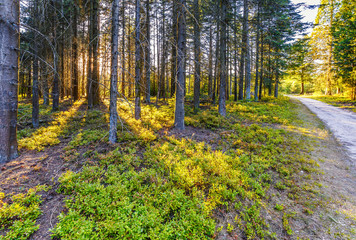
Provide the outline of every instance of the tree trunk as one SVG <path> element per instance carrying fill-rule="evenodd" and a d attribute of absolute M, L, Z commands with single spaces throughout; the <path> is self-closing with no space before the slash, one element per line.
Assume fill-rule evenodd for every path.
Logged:
<path fill-rule="evenodd" d="M 259 21 L 260 13 L 260 5 L 258 2 L 257 17 L 257 27 L 256 32 L 257 30 L 256 43 L 256 69 L 255 84 L 254 97 L 255 101 L 258 101 L 258 89 L 259 71 L 259 49 L 260 41 L 259 43 L 260 37 L 260 19 Z"/>
<path fill-rule="evenodd" d="M 332 95 L 332 91 L 331 90 L 332 86 L 331 82 L 332 78 L 332 63 L 333 49 L 332 42 L 333 44 L 332 34 L 331 30 L 333 26 L 334 10 L 334 0 L 330 0 L 330 14 L 329 19 L 330 17 L 329 28 L 329 41 L 328 46 L 329 44 L 328 55 L 328 61 L 327 80 L 327 85 L 325 93 L 325 95 Z"/>
<path fill-rule="evenodd" d="M 76 0 L 73 6 L 73 12 L 74 10 L 73 19 L 73 45 L 72 43 L 73 51 L 73 65 L 72 84 L 72 96 L 74 101 L 78 100 L 79 98 L 79 79 L 78 52 L 78 7 L 78 3 Z"/>
<path fill-rule="evenodd" d="M 38 61 L 37 56 L 38 52 L 37 50 L 37 46 L 34 46 L 35 50 L 34 48 L 33 68 L 33 75 L 32 100 L 32 124 L 34 128 L 38 128 L 39 126 L 39 99 L 38 80 Z"/>
<path fill-rule="evenodd" d="M 99 37 L 98 33 L 99 33 L 98 23 L 99 25 L 98 4 L 98 0 L 90 0 L 90 11 L 89 44 L 90 42 L 89 49 L 89 61 L 88 68 L 89 68 L 88 75 L 88 107 L 89 109 L 99 104 L 100 99 L 99 90 L 99 86 L 98 55 Z"/>
<path fill-rule="evenodd" d="M 194 0 L 194 21 L 193 19 L 194 25 L 194 110 L 196 113 L 199 108 L 200 88 L 201 75 L 200 62 L 200 58 L 201 53 L 200 48 L 200 17 L 199 0 Z"/>
<path fill-rule="evenodd" d="M 122 3 L 122 41 L 122 53 L 121 62 L 122 64 L 121 75 L 122 80 L 121 81 L 121 91 L 122 97 L 125 97 L 125 85 L 126 85 L 125 81 L 126 71 L 127 71 L 125 68 L 125 51 L 126 53 L 125 44 L 125 37 L 126 39 L 125 30 L 126 26 L 125 25 L 125 0 L 123 0 Z"/>
<path fill-rule="evenodd" d="M 6 0 L 1 2 L 0 13 L 0 93 L 0 160 L 0 164 L 5 163 L 17 157 L 17 138 L 16 136 L 18 96 L 17 94 L 19 58 L 18 54 L 19 44 L 19 1 L 11 0 Z"/>
<path fill-rule="evenodd" d="M 264 57 L 264 41 L 263 32 L 261 31 L 262 32 L 261 37 L 261 59 L 260 74 L 259 91 L 259 100 L 261 100 L 262 96 L 262 86 L 264 78 L 263 73 L 264 75 L 264 67 L 263 63 Z"/>
<path fill-rule="evenodd" d="M 251 88 L 251 62 L 250 49 L 249 35 L 248 12 L 248 0 L 244 0 L 244 24 L 245 44 L 245 99 L 249 100 L 251 97 L 250 98 Z"/>
<path fill-rule="evenodd" d="M 219 61 L 220 43 L 220 25 L 218 22 L 217 27 L 217 31 L 215 56 L 214 76 L 213 91 L 213 97 L 212 95 L 213 104 L 217 103 L 216 102 L 217 88 L 217 80 L 219 73 L 219 65 L 220 61 Z"/>
<path fill-rule="evenodd" d="M 208 96 L 211 100 L 212 96 L 212 88 L 213 82 L 212 84 L 213 78 L 213 45 L 212 26 L 210 26 L 209 35 L 209 45 L 208 70 Z"/>
<path fill-rule="evenodd" d="M 184 65 L 185 59 L 185 47 L 186 21 L 186 0 L 179 0 L 178 13 L 178 50 L 177 55 L 178 53 L 177 60 L 177 86 L 176 93 L 175 116 L 175 120 L 174 125 L 176 129 L 181 130 L 185 130 L 184 121 L 184 114 L 185 116 L 184 107 L 184 94 L 185 72 Z"/>
<path fill-rule="evenodd" d="M 147 43 L 146 50 L 146 57 L 145 65 L 146 75 L 146 103 L 150 103 L 151 81 L 151 51 L 150 46 L 151 48 L 150 39 L 150 30 L 151 32 L 150 25 L 150 0 L 146 0 L 146 39 Z"/>
<path fill-rule="evenodd" d="M 221 28 L 220 53 L 221 68 L 220 77 L 220 84 L 219 105 L 219 114 L 222 116 L 226 116 L 226 94 L 227 72 L 227 65 L 226 56 L 227 34 L 227 27 L 228 23 L 227 18 L 227 0 L 221 0 L 221 18 L 222 24 Z"/>
<path fill-rule="evenodd" d="M 140 6 L 140 0 L 136 0 L 136 8 L 135 29 L 135 119 L 137 120 L 141 118 L 141 105 L 140 98 L 141 93 L 140 89 L 141 71 L 141 56 L 140 35 Z"/>
<path fill-rule="evenodd" d="M 173 4 L 172 11 L 173 9 L 172 16 L 173 16 L 172 23 L 172 35 L 173 39 L 172 50 L 172 57 L 171 62 L 172 60 L 171 77 L 171 97 L 173 97 L 175 93 L 176 89 L 176 85 L 177 65 L 177 15 L 177 6 L 178 8 L 177 0 L 173 0 Z"/>
<path fill-rule="evenodd" d="M 115 143 L 117 139 L 117 123 L 118 119 L 117 106 L 118 80 L 118 41 L 119 19 L 119 0 L 114 0 L 112 4 L 112 37 L 111 42 L 112 40 L 111 49 L 111 70 L 110 93 L 110 121 L 109 140 L 111 143 Z"/>

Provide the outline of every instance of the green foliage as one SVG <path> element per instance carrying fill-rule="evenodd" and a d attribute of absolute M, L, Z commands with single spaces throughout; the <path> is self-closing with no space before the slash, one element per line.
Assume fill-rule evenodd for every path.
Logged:
<path fill-rule="evenodd" d="M 61 177 L 60 181 L 62 185 L 61 191 L 67 194 L 71 193 L 73 197 L 66 202 L 66 206 L 69 210 L 67 214 L 59 216 L 60 222 L 53 231 L 54 236 L 64 239 L 190 239 L 210 239 L 214 233 L 215 227 L 214 221 L 201 209 L 202 202 L 198 198 L 185 195 L 184 191 L 175 187 L 153 168 L 143 169 L 139 172 L 135 171 L 135 162 L 141 160 L 132 155 L 116 151 L 102 159 L 101 164 L 94 166 L 87 166 L 79 173 L 68 172 Z"/>
<path fill-rule="evenodd" d="M 356 96 L 356 57 L 355 59 L 356 51 L 356 28 L 355 30 L 356 22 L 356 5 L 355 1 L 342 0 L 341 6 L 335 17 L 332 28 L 332 34 L 334 39 L 333 46 L 333 52 L 337 69 L 337 74 L 342 77 L 343 82 L 349 86 L 352 90 L 351 95 L 351 99 L 355 100 Z"/>
<path fill-rule="evenodd" d="M 27 193 L 19 194 L 12 196 L 10 201 L 4 201 L 5 197 L 6 197 L 4 193 L 0 193 L 0 230 L 6 230 L 6 236 L 0 236 L 0 239 L 7 240 L 17 240 L 19 239 L 24 240 L 29 238 L 29 236 L 39 228 L 39 225 L 36 225 L 36 220 L 41 213 L 40 207 L 40 203 L 42 202 L 41 196 L 36 194 L 41 191 L 45 191 L 49 188 L 44 185 L 40 185 L 35 188 L 29 189 Z"/>
<path fill-rule="evenodd" d="M 62 175 L 59 191 L 69 196 L 66 202 L 66 212 L 60 215 L 60 221 L 53 231 L 53 236 L 63 239 L 111 239 L 115 238 L 126 239 L 211 239 L 215 231 L 215 222 L 212 217 L 214 210 L 223 206 L 229 208 L 231 203 L 235 202 L 234 207 L 239 212 L 235 220 L 237 227 L 243 231 L 247 239 L 262 238 L 274 238 L 275 234 L 271 233 L 261 214 L 261 209 L 271 185 L 277 188 L 289 189 L 293 184 L 290 179 L 302 166 L 310 164 L 306 160 L 298 159 L 296 149 L 304 149 L 305 146 L 292 138 L 286 130 L 274 126 L 295 124 L 294 104 L 284 97 L 278 99 L 266 98 L 263 103 L 246 102 L 228 103 L 229 118 L 222 118 L 216 114 L 209 115 L 215 110 L 210 109 L 194 114 L 187 108 L 188 122 L 195 126 L 214 129 L 221 139 L 209 143 L 216 145 L 217 150 L 207 143 L 177 138 L 173 136 L 161 137 L 157 142 L 136 133 L 142 131 L 156 137 L 156 132 L 162 129 L 165 121 L 170 121 L 173 116 L 170 110 L 164 106 L 161 114 L 156 108 L 148 107 L 148 118 L 142 121 L 135 121 L 125 105 L 120 106 L 125 126 L 131 130 L 119 132 L 119 142 L 123 145 L 105 155 L 96 154 L 95 159 L 100 161 L 89 161 L 79 173 L 69 171 Z M 105 130 L 93 130 L 94 125 L 78 132 L 69 144 L 70 148 L 80 148 L 96 142 L 105 137 Z M 137 144 L 142 142 L 151 142 L 146 145 L 145 152 L 138 152 Z M 227 231 L 235 232 L 234 225 L 226 225 Z M 90 112 L 96 116 L 103 116 L 98 112 Z"/>

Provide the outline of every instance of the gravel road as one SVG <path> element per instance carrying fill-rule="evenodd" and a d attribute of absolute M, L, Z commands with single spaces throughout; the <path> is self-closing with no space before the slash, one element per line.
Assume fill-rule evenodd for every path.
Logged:
<path fill-rule="evenodd" d="M 297 99 L 310 109 L 319 118 L 325 123 L 340 143 L 344 146 L 347 151 L 349 156 L 353 159 L 353 163 L 351 164 L 356 165 L 356 113 L 332 106 L 322 102 L 315 100 L 307 98 L 290 96 L 291 97 Z"/>

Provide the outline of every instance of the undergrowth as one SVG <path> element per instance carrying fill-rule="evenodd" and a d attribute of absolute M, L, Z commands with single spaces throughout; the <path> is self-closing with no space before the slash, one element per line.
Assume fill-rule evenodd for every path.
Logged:
<path fill-rule="evenodd" d="M 118 143 L 111 146 L 112 150 L 100 153 L 96 151 L 97 144 L 107 142 L 108 122 L 108 114 L 98 109 L 85 112 L 77 110 L 82 102 L 77 102 L 69 111 L 56 113 L 55 120 L 48 126 L 44 126 L 20 140 L 20 146 L 40 150 L 52 143 L 56 144 L 63 138 L 70 138 L 65 148 L 65 160 L 82 161 L 81 170 L 77 172 L 69 170 L 60 177 L 58 192 L 67 196 L 65 203 L 65 211 L 60 214 L 58 223 L 52 231 L 52 237 L 62 239 L 211 239 L 217 237 L 224 231 L 230 234 L 240 231 L 240 238 L 251 239 L 276 239 L 280 236 L 265 218 L 265 212 L 272 212 L 277 218 L 273 224 L 279 226 L 286 236 L 294 235 L 293 227 L 291 223 L 296 216 L 285 199 L 296 202 L 304 208 L 303 216 L 312 215 L 320 202 L 310 200 L 317 196 L 319 187 L 313 179 L 313 174 L 317 172 L 318 165 L 308 157 L 312 135 L 307 131 L 296 134 L 293 130 L 301 127 L 301 120 L 297 118 L 296 105 L 283 97 L 278 99 L 266 98 L 261 102 L 228 102 L 227 107 L 228 116 L 224 118 L 218 115 L 216 107 L 205 108 L 195 113 L 189 104 L 186 108 L 185 124 L 196 129 L 209 129 L 219 136 L 215 139 L 211 139 L 207 142 L 200 142 L 168 134 L 169 128 L 173 125 L 174 109 L 173 99 L 158 108 L 152 105 L 142 105 L 142 120 L 133 119 L 132 105 L 123 101 L 118 106 L 120 121 L 118 135 Z M 218 210 L 229 212 L 233 217 L 233 221 L 219 226 Z M 41 141 L 48 133 L 53 134 L 53 140 Z M 305 173 L 302 177 L 300 171 Z"/>
<path fill-rule="evenodd" d="M 36 220 L 41 213 L 40 205 L 42 201 L 41 196 L 36 193 L 41 191 L 45 191 L 49 188 L 44 185 L 40 185 L 35 188 L 29 189 L 27 193 L 22 193 L 11 196 L 6 196 L 4 193 L 0 193 L 0 231 L 4 231 L 5 234 L 0 237 L 1 240 L 23 240 L 28 239 L 29 236 L 39 228 L 39 225 L 36 225 Z M 7 201 L 4 199 L 7 198 Z"/>

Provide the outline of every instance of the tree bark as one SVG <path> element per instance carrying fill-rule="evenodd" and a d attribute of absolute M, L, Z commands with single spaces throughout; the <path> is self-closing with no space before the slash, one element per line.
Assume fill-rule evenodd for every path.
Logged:
<path fill-rule="evenodd" d="M 210 26 L 209 35 L 209 45 L 208 70 L 208 96 L 211 100 L 212 97 L 212 93 L 213 77 L 213 45 L 212 26 Z"/>
<path fill-rule="evenodd" d="M 177 55 L 178 53 L 177 60 L 177 86 L 176 93 L 175 116 L 175 120 L 174 125 L 176 129 L 181 131 L 185 129 L 184 120 L 185 113 L 184 110 L 184 95 L 185 73 L 185 49 L 186 45 L 185 41 L 186 27 L 186 0 L 179 0 L 178 13 L 178 50 Z"/>
<path fill-rule="evenodd" d="M 194 21 L 193 19 L 194 25 L 194 111 L 197 112 L 199 108 L 200 90 L 201 75 L 200 60 L 201 56 L 200 43 L 200 15 L 199 0 L 194 0 Z"/>
<path fill-rule="evenodd" d="M 249 34 L 248 11 L 248 0 L 244 0 L 244 23 L 245 47 L 245 99 L 249 100 L 251 97 L 250 98 L 251 88 L 251 62 L 250 49 Z"/>
<path fill-rule="evenodd" d="M 18 54 L 19 44 L 19 1 L 11 0 L 6 0 L 1 3 L 0 12 L 0 93 L 0 160 L 0 164 L 5 163 L 17 157 L 18 156 L 17 149 L 17 139 L 16 135 L 17 127 L 17 115 L 18 97 L 17 93 L 18 83 L 18 74 L 19 58 Z"/>
<path fill-rule="evenodd" d="M 119 19 L 119 0 L 114 0 L 112 4 L 112 27 L 111 60 L 111 70 L 110 93 L 110 108 L 109 106 L 110 114 L 110 123 L 109 138 L 109 142 L 115 143 L 117 139 L 117 123 L 118 119 L 117 106 L 118 80 L 118 41 Z"/>
<path fill-rule="evenodd" d="M 177 15 L 177 6 L 178 8 L 177 0 L 173 0 L 172 15 L 173 16 L 172 23 L 172 35 L 173 39 L 172 44 L 172 56 L 171 60 L 172 64 L 171 71 L 171 97 L 173 97 L 175 93 L 176 89 L 176 85 L 177 67 Z"/>
<path fill-rule="evenodd" d="M 256 69 L 255 84 L 254 97 L 255 101 L 258 101 L 258 89 L 259 71 L 259 57 L 260 33 L 260 19 L 259 21 L 260 13 L 260 5 L 258 2 L 257 17 L 257 27 L 256 32 L 257 30 L 256 43 Z"/>
<path fill-rule="evenodd" d="M 72 46 L 73 50 L 73 65 L 72 84 L 72 96 L 74 101 L 78 100 L 79 98 L 79 79 L 78 52 L 78 10 L 79 12 L 78 5 L 78 1 L 76 0 L 74 4 L 73 5 L 73 12 L 74 10 L 73 17 L 73 26 L 72 24 L 73 30 L 73 42 Z"/>
<path fill-rule="evenodd" d="M 150 0 L 146 0 L 146 39 L 147 43 L 146 50 L 146 59 L 145 63 L 146 77 L 146 103 L 150 103 L 151 81 L 151 48 L 150 39 L 151 41 L 150 34 L 150 30 L 151 32 L 150 25 Z"/>
<path fill-rule="evenodd" d="M 227 34 L 227 27 L 228 23 L 227 16 L 227 0 L 220 0 L 221 6 L 221 19 L 222 23 L 221 30 L 220 53 L 221 68 L 220 77 L 220 86 L 219 103 L 219 107 L 218 111 L 221 116 L 226 116 L 226 94 L 227 72 L 227 65 L 226 56 Z"/>
<path fill-rule="evenodd" d="M 137 120 L 141 118 L 141 98 L 140 100 L 141 94 L 140 88 L 141 72 L 141 54 L 140 37 L 141 33 L 139 32 L 141 31 L 140 26 L 140 0 L 136 0 L 136 9 L 135 30 L 135 119 Z"/>

